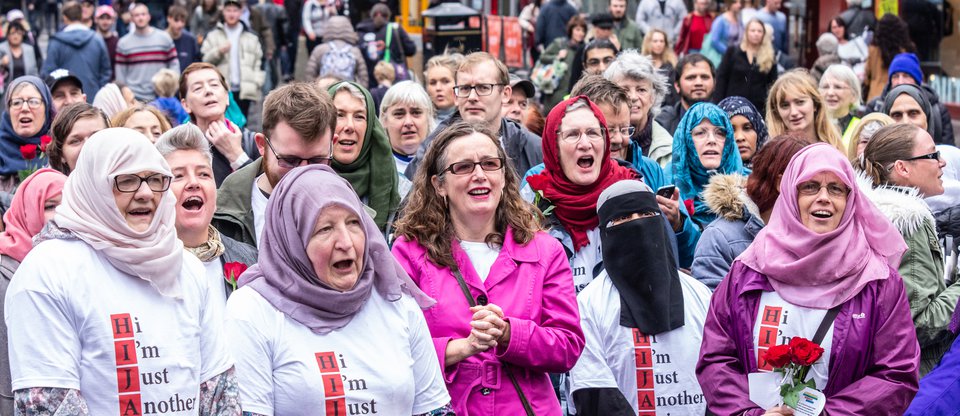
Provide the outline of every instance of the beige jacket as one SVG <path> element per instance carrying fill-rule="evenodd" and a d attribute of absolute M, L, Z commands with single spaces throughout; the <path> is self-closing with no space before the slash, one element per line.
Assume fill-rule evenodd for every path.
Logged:
<path fill-rule="evenodd" d="M 258 37 L 245 26 L 240 38 L 240 45 L 231 45 L 231 49 L 239 47 L 241 72 L 240 77 L 240 89 L 238 99 L 257 100 L 262 99 L 262 89 L 265 79 L 265 73 L 262 69 L 263 51 Z M 202 61 L 216 66 L 229 83 L 231 78 L 230 69 L 230 49 L 225 53 L 221 53 L 221 48 L 230 43 L 222 23 L 218 23 L 216 28 L 207 34 L 201 47 Z"/>

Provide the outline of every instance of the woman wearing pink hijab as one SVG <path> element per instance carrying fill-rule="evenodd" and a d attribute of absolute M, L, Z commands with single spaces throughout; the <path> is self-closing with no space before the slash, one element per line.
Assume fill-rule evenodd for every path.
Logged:
<path fill-rule="evenodd" d="M 896 270 L 906 246 L 898 231 L 867 199 L 857 185 L 853 169 L 846 157 L 826 143 L 809 145 L 794 156 L 783 174 L 779 196 L 768 225 L 759 233 L 751 246 L 738 258 L 715 292 L 706 319 L 697 373 L 710 412 L 715 414 L 762 415 L 786 415 L 794 413 L 786 406 L 778 406 L 776 383 L 772 394 L 761 394 L 759 387 L 752 392 L 747 381 L 758 377 L 750 374 L 769 372 L 773 369 L 763 358 L 768 347 L 788 343 L 792 337 L 802 337 L 819 344 L 826 351 L 812 366 L 809 377 L 826 396 L 824 414 L 903 414 L 918 389 L 919 348 L 902 279 Z"/>
<path fill-rule="evenodd" d="M 44 168 L 33 173 L 20 184 L 12 200 L 11 205 L 3 217 L 6 228 L 0 235 L 0 289 L 0 311 L 3 310 L 5 293 L 12 277 L 23 259 L 32 248 L 32 238 L 41 231 L 46 222 L 53 217 L 55 208 L 60 204 L 62 190 L 67 177 L 56 170 Z M 6 348 L 1 348 L 0 353 L 0 414 L 6 415 L 14 413 L 13 405 L 9 362 Z M 0 326 L 0 345 L 6 345 L 7 339 L 6 326 Z"/>

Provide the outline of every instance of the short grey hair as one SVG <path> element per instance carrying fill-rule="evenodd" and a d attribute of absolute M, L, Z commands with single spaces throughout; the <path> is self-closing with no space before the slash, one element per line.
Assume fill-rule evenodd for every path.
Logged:
<path fill-rule="evenodd" d="M 155 144 L 156 148 L 164 158 L 176 151 L 183 150 L 191 150 L 199 152 L 212 164 L 212 154 L 208 143 L 199 127 L 191 123 L 187 123 L 182 125 L 175 127 L 162 134 Z"/>
<path fill-rule="evenodd" d="M 395 105 L 410 105 L 422 109 L 427 117 L 427 127 L 428 133 L 433 131 L 436 125 L 435 110 L 431 99 L 425 89 L 418 83 L 411 81 L 403 81 L 395 84 L 388 89 L 381 102 L 379 118 L 382 125 L 386 125 L 387 115 L 389 109 Z"/>
<path fill-rule="evenodd" d="M 358 99 L 366 105 L 366 97 L 364 93 L 358 88 L 352 84 L 348 82 L 340 82 L 335 88 L 332 94 L 331 93 L 331 98 L 335 97 L 340 91 L 345 90 L 349 92 L 353 97 Z"/>
<path fill-rule="evenodd" d="M 849 66 L 842 64 L 833 64 L 826 69 L 820 79 L 821 84 L 826 76 L 829 76 L 844 83 L 852 90 L 854 100 L 853 105 L 856 107 L 862 105 L 862 96 L 860 80 L 853 70 Z"/>
<path fill-rule="evenodd" d="M 607 80 L 617 83 L 627 78 L 637 81 L 647 80 L 651 82 L 653 89 L 653 103 L 651 110 L 654 116 L 658 115 L 664 99 L 668 92 L 668 81 L 665 75 L 661 74 L 653 65 L 652 61 L 649 57 L 641 55 L 638 51 L 632 49 L 621 52 L 605 71 L 603 75 Z"/>
<path fill-rule="evenodd" d="M 573 102 L 568 105 L 565 109 L 564 115 L 568 114 L 574 111 L 584 108 L 590 109 L 589 102 L 588 98 L 580 98 Z"/>

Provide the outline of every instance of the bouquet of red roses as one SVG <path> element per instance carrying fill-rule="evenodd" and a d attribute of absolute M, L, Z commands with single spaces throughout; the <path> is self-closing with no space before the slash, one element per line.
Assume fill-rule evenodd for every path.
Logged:
<path fill-rule="evenodd" d="M 52 141 L 52 138 L 48 135 L 43 135 L 40 139 L 40 144 L 27 144 L 20 146 L 21 155 L 26 162 L 28 168 L 18 171 L 18 175 L 21 181 L 21 182 L 42 167 L 40 161 L 46 153 L 47 147 Z"/>
<path fill-rule="evenodd" d="M 800 337 L 793 337 L 788 344 L 781 344 L 769 348 L 763 357 L 776 371 L 785 374 L 780 388 L 780 393 L 784 404 L 793 408 L 797 407 L 800 393 L 806 388 L 816 390 L 814 379 L 807 380 L 807 376 L 812 365 L 822 357 L 824 350 L 821 346 L 807 339 Z"/>

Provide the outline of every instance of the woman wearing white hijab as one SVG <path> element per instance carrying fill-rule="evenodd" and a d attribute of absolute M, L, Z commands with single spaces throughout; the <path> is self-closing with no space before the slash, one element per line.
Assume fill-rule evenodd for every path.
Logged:
<path fill-rule="evenodd" d="M 100 131 L 89 138 L 66 185 L 55 218 L 39 236 L 40 242 L 23 261 L 7 292 L 5 310 L 15 402 L 18 414 L 37 414 L 47 408 L 73 415 L 176 413 L 207 415 L 240 415 L 236 377 L 221 334 L 222 306 L 214 302 L 200 261 L 185 253 L 175 231 L 175 198 L 169 189 L 171 174 L 166 162 L 145 136 L 131 129 L 115 128 Z"/>

